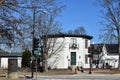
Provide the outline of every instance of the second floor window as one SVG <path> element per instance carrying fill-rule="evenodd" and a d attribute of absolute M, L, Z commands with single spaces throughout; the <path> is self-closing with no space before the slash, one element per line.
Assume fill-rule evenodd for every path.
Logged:
<path fill-rule="evenodd" d="M 70 43 L 70 48 L 75 49 L 77 48 L 77 39 L 75 38 L 71 38 Z"/>
<path fill-rule="evenodd" d="M 73 44 L 77 44 L 77 39 L 75 38 L 71 38 L 71 39 L 70 43 Z"/>
<path fill-rule="evenodd" d="M 85 39 L 85 48 L 88 48 L 88 41 L 89 40 Z"/>
<path fill-rule="evenodd" d="M 85 64 L 88 64 L 88 55 L 85 55 Z"/>

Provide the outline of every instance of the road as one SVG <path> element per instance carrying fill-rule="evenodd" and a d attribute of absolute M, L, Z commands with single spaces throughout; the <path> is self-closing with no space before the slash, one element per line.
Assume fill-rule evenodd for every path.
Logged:
<path fill-rule="evenodd" d="M 33 79 L 28 79 L 26 80 L 120 80 L 120 75 L 81 75 L 83 76 L 79 75 L 55 75 L 53 76 L 37 76 L 37 79 L 36 78 L 36 77 Z"/>

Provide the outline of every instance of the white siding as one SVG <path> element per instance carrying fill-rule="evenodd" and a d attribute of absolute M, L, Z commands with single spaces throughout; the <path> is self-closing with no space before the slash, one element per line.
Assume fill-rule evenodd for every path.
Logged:
<path fill-rule="evenodd" d="M 18 67 L 21 68 L 22 57 L 18 57 L 17 60 L 18 58 Z"/>
<path fill-rule="evenodd" d="M 8 58 L 1 58 L 1 67 L 6 69 L 7 67 L 8 69 Z"/>
<path fill-rule="evenodd" d="M 8 58 L 1 58 L 1 66 L 0 67 L 5 69 L 8 68 Z M 16 58 L 18 59 L 18 67 L 21 68 L 21 64 L 22 58 L 20 57 Z"/>
<path fill-rule="evenodd" d="M 89 68 L 89 63 L 87 64 L 85 64 L 85 55 L 88 55 L 88 48 L 85 48 L 85 39 L 80 37 L 76 37 L 77 39 L 77 47 L 79 48 L 75 49 L 71 49 L 70 46 L 70 39 L 73 37 L 65 37 L 63 38 L 58 38 L 58 40 L 59 44 L 57 45 L 61 44 L 62 41 L 64 41 L 64 46 L 61 52 L 57 53 L 59 55 L 55 55 L 48 59 L 48 66 L 50 66 L 52 68 L 68 68 L 68 66 L 71 66 L 71 61 L 70 63 L 71 59 L 70 61 L 71 57 L 71 52 L 76 52 L 76 66 L 83 66 L 85 68 Z M 56 57 L 59 57 L 58 62 L 57 60 L 55 64 L 54 61 Z M 88 46 L 90 46 L 90 40 L 88 40 Z"/>

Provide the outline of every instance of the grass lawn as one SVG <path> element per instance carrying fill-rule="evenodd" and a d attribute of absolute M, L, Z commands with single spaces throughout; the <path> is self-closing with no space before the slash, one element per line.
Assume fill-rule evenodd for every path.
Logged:
<path fill-rule="evenodd" d="M 63 69 L 57 70 L 59 69 L 52 69 L 54 70 L 49 70 L 49 72 L 48 73 L 42 72 L 44 73 L 38 72 L 37 75 L 71 75 L 76 74 L 72 71 L 67 69 Z M 92 72 L 96 74 L 96 73 L 101 74 L 120 74 L 120 70 L 114 69 L 109 70 L 111 69 L 93 69 Z M 0 74 L 0 80 L 26 80 L 23 78 L 16 78 L 12 79 L 14 78 L 11 79 L 5 78 L 5 74 Z M 19 72 L 16 74 L 20 75 L 24 75 L 22 76 L 27 75 L 31 75 L 31 72 Z M 36 72 L 34 72 L 34 75 L 36 75 Z M 88 71 L 88 70 L 87 69 L 87 71 Z"/>
<path fill-rule="evenodd" d="M 120 70 L 114 69 L 109 70 L 111 69 L 99 69 L 97 70 L 93 70 L 94 73 L 105 74 L 120 74 Z"/>
<path fill-rule="evenodd" d="M 53 70 L 49 70 L 46 74 L 46 72 L 37 72 L 38 75 L 73 75 L 75 73 L 73 71 L 66 69 L 59 69 L 61 70 L 55 69 L 51 69 Z M 31 75 L 31 72 L 18 72 L 18 74 L 23 75 Z M 33 73 L 36 74 L 36 72 Z"/>
<path fill-rule="evenodd" d="M 0 78 L 0 80 L 24 80 L 26 79 L 16 78 L 10 78 L 12 79 L 8 78 Z"/>
<path fill-rule="evenodd" d="M 67 69 L 57 70 L 59 69 L 55 69 L 53 70 L 49 70 L 49 72 L 48 73 L 42 72 L 44 73 L 38 72 L 37 75 L 73 75 L 75 73 L 72 71 Z M 0 74 L 0 80 L 25 80 L 24 78 L 20 78 L 12 79 L 14 78 L 10 79 L 6 78 L 5 77 L 6 74 Z M 27 75 L 31 75 L 31 72 L 19 72 L 16 74 L 20 75 L 24 75 L 22 76 Z M 34 72 L 34 75 L 36 75 L 36 72 Z"/>

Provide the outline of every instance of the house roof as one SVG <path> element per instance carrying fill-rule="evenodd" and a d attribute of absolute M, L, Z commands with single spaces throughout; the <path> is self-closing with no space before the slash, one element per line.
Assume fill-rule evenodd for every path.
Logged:
<path fill-rule="evenodd" d="M 115 55 L 119 53 L 118 46 L 118 44 L 91 44 L 91 48 L 92 47 L 94 52 L 92 53 L 95 54 L 100 54 L 102 51 L 103 46 L 105 45 L 105 46 L 107 50 L 108 54 L 113 55 Z"/>
<path fill-rule="evenodd" d="M 67 34 L 61 33 L 59 34 L 49 34 L 48 37 L 51 38 L 64 37 L 81 37 L 89 39 L 92 39 L 94 37 L 92 36 L 86 35 L 74 34 Z"/>
<path fill-rule="evenodd" d="M 0 54 L 0 57 L 22 57 L 22 53 L 8 53 L 6 54 Z"/>
<path fill-rule="evenodd" d="M 105 45 L 107 50 L 107 52 L 110 54 L 114 54 L 112 53 L 117 54 L 119 53 L 119 49 L 118 46 L 119 48 L 118 44 L 107 44 Z"/>
<path fill-rule="evenodd" d="M 10 53 L 1 49 L 0 50 L 0 57 L 22 57 L 22 53 L 14 52 Z"/>

